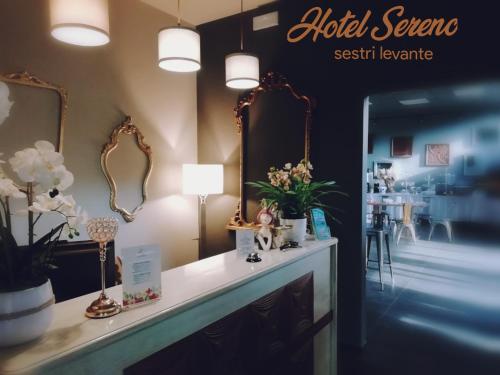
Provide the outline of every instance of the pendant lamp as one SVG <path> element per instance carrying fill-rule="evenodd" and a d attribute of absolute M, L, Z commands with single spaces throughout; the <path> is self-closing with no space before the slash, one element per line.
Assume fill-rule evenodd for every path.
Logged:
<path fill-rule="evenodd" d="M 257 87 L 259 84 L 259 79 L 260 75 L 259 70 L 259 58 L 255 55 L 244 52 L 243 45 L 243 0 L 241 0 L 241 19 L 240 42 L 240 52 L 227 55 L 225 59 L 226 77 L 226 86 L 236 89 L 249 89 Z"/>
<path fill-rule="evenodd" d="M 180 11 L 180 0 L 178 0 L 178 15 L 177 26 L 165 28 L 159 31 L 158 40 L 159 66 L 165 70 L 175 72 L 193 72 L 197 71 L 201 68 L 200 55 L 200 35 L 196 30 L 186 27 L 181 26 Z"/>
<path fill-rule="evenodd" d="M 109 19 L 108 0 L 50 0 L 50 9 L 51 35 L 56 39 L 69 44 L 84 46 L 99 46 L 107 44 L 110 40 L 109 33 Z"/>

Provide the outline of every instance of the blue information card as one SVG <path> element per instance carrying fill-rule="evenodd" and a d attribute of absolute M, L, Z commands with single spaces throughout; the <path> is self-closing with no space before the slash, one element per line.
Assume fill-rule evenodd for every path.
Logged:
<path fill-rule="evenodd" d="M 321 240 L 326 240 L 331 238 L 331 234 L 329 226 L 327 224 L 324 211 L 319 208 L 315 208 L 311 210 L 311 218 L 313 230 L 315 235 L 316 239 Z"/>

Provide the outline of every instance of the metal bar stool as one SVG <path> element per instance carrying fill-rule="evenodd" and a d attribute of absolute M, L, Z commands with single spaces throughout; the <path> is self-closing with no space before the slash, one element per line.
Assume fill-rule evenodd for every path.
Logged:
<path fill-rule="evenodd" d="M 435 230 L 436 226 L 440 225 L 444 227 L 446 231 L 446 232 L 449 242 L 452 242 L 453 238 L 451 220 L 447 219 L 435 219 L 431 217 L 430 219 L 431 227 L 428 239 L 430 241 L 433 234 Z"/>
<path fill-rule="evenodd" d="M 367 237 L 367 265 L 370 260 L 369 257 L 371 248 L 372 238 L 375 237 L 377 249 L 377 258 L 381 291 L 385 290 L 384 289 L 383 280 L 383 265 L 388 264 L 390 269 L 391 279 L 393 281 L 393 276 L 392 263 L 390 249 L 390 230 L 384 227 L 384 223 L 386 216 L 388 219 L 388 215 L 385 213 L 375 213 L 373 219 L 373 227 L 367 229 L 366 233 Z M 384 262 L 383 243 L 385 238 L 385 240 L 388 258 L 388 262 Z"/>
<path fill-rule="evenodd" d="M 411 237 L 413 241 L 413 243 L 416 243 L 416 233 L 414 224 L 412 218 L 412 213 L 413 205 L 410 203 L 404 203 L 403 206 L 403 220 L 401 224 L 398 232 L 396 241 L 396 245 L 399 245 L 400 240 L 403 233 L 405 229 L 410 232 Z"/>

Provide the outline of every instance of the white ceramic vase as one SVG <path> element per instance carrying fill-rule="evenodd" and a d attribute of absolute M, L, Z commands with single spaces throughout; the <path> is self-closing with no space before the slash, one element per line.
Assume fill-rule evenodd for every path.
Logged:
<path fill-rule="evenodd" d="M 283 231 L 283 236 L 285 241 L 290 241 L 297 242 L 300 246 L 304 242 L 307 232 L 307 218 L 299 219 L 285 219 L 281 218 L 280 221 L 281 225 L 289 226 L 293 227 L 291 229 Z"/>
<path fill-rule="evenodd" d="M 4 347 L 16 345 L 31 341 L 41 336 L 47 330 L 53 319 L 53 315 L 54 297 L 50 280 L 39 286 L 23 290 L 12 292 L 0 293 L 0 347 Z"/>

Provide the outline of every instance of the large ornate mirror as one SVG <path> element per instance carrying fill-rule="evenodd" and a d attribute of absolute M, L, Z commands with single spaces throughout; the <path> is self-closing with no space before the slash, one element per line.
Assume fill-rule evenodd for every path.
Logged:
<path fill-rule="evenodd" d="M 47 82 L 27 72 L 0 75 L 0 151 L 9 156 L 23 148 L 30 147 L 38 140 L 46 140 L 54 144 L 58 150 L 62 153 L 65 117 L 67 109 L 67 93 L 65 89 L 56 85 Z"/>
<path fill-rule="evenodd" d="M 123 218 L 126 222 L 132 222 L 147 200 L 147 188 L 148 180 L 152 170 L 152 152 L 150 147 L 144 142 L 144 137 L 132 120 L 128 115 L 124 122 L 114 129 L 107 144 L 103 148 L 101 156 L 101 165 L 107 180 L 110 187 L 110 205 L 112 210 L 121 214 Z"/>
<path fill-rule="evenodd" d="M 309 160 L 310 146 L 310 137 L 313 103 L 311 98 L 303 95 L 292 86 L 283 75 L 277 73 L 269 72 L 261 78 L 260 85 L 240 100 L 234 110 L 237 130 L 240 135 L 240 198 L 235 214 L 229 221 L 228 229 L 237 229 L 241 227 L 253 225 L 260 207 L 260 199 L 255 190 L 246 185 L 247 181 L 267 180 L 267 172 L 271 166 L 282 168 L 287 161 L 296 164 L 302 159 Z"/>

